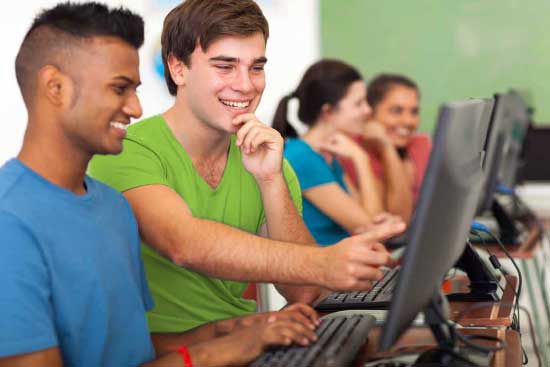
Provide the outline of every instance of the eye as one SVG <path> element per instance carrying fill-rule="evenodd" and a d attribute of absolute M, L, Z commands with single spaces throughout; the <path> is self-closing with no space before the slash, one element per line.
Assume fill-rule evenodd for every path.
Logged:
<path fill-rule="evenodd" d="M 393 114 L 401 114 L 402 112 L 402 108 L 397 106 L 393 106 L 395 107 L 390 108 L 390 112 Z"/>
<path fill-rule="evenodd" d="M 232 69 L 233 66 L 229 64 L 218 64 L 214 65 L 216 68 L 224 71 L 228 71 Z"/>
<path fill-rule="evenodd" d="M 114 91 L 117 95 L 122 95 L 126 92 L 127 88 L 127 86 L 115 85 L 112 87 Z"/>
<path fill-rule="evenodd" d="M 257 72 L 263 72 L 265 67 L 266 66 L 262 64 L 260 65 L 256 65 L 252 67 L 252 71 Z"/>

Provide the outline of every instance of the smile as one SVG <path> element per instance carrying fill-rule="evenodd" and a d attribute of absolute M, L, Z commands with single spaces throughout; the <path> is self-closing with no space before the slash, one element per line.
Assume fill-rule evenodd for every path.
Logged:
<path fill-rule="evenodd" d="M 404 137 L 408 137 L 412 134 L 413 130 L 408 128 L 405 128 L 399 127 L 394 129 L 394 133 L 399 136 Z"/>
<path fill-rule="evenodd" d="M 244 101 L 237 101 L 225 100 L 219 99 L 221 103 L 229 107 L 240 109 L 244 109 L 248 107 L 250 105 L 251 101 L 252 100 Z"/>
<path fill-rule="evenodd" d="M 126 130 L 128 126 L 129 125 L 118 122 L 110 122 L 110 126 L 116 128 L 124 130 Z"/>

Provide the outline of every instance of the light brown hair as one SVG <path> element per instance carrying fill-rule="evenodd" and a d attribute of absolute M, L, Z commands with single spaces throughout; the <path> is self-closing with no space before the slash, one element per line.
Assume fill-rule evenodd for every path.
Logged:
<path fill-rule="evenodd" d="M 253 0 L 187 0 L 169 12 L 165 19 L 161 38 L 162 48 L 162 57 L 164 68 L 164 75 L 170 94 L 175 96 L 177 92 L 177 87 L 171 77 L 167 62 L 170 55 L 174 56 L 191 68 L 190 57 L 198 44 L 205 52 L 212 42 L 223 36 L 249 36 L 259 32 L 263 34 L 266 41 L 269 35 L 269 29 L 267 21 L 258 5 Z"/>

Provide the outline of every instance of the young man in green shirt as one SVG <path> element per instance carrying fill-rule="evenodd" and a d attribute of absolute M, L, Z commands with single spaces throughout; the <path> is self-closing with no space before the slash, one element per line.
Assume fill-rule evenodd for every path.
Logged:
<path fill-rule="evenodd" d="M 143 243 L 142 251 L 148 279 L 156 306 L 147 316 L 152 333 L 166 333 L 186 330 L 209 321 L 252 313 L 256 304 L 241 298 L 248 281 L 273 282 L 289 302 L 301 301 L 310 303 L 320 295 L 320 287 L 343 290 L 368 288 L 371 280 L 383 276 L 378 267 L 388 263 L 390 256 L 378 241 L 402 231 L 405 224 L 398 222 L 379 227 L 368 233 L 347 239 L 333 247 L 317 248 L 300 216 L 301 196 L 295 174 L 282 157 L 284 142 L 279 133 L 259 121 L 254 115 L 265 87 L 265 48 L 268 35 L 268 24 L 259 7 L 251 0 L 187 0 L 169 13 L 165 19 L 162 40 L 165 77 L 171 94 L 175 96 L 175 103 L 168 111 L 137 123 L 129 127 L 122 155 L 94 158 L 89 173 L 124 193 L 136 214 Z M 156 334 L 161 339 L 170 334 Z"/>

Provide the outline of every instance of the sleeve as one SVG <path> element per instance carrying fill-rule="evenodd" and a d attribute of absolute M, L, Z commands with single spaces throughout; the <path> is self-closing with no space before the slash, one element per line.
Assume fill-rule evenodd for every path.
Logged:
<path fill-rule="evenodd" d="M 303 216 L 303 211 L 302 194 L 300 184 L 294 170 L 288 161 L 284 158 L 283 165 L 283 172 L 287 186 L 289 190 L 292 199 L 297 209 L 301 216 Z"/>
<path fill-rule="evenodd" d="M 54 323 L 54 314 L 51 299 L 51 290 L 49 272 L 35 237 L 19 219 L 12 215 L 4 212 L 0 212 L 0 290 L 0 309 L 2 313 L 0 320 L 0 357 L 15 355 L 34 352 L 53 347 L 58 345 L 57 335 Z"/>
<path fill-rule="evenodd" d="M 121 192 L 134 188 L 142 186 L 155 184 L 168 185 L 166 170 L 160 158 L 154 151 L 138 141 L 127 138 L 123 142 L 123 152 L 117 155 L 95 155 L 91 161 L 88 170 L 89 175 L 103 182 Z"/>
<path fill-rule="evenodd" d="M 328 183 L 337 182 L 337 179 L 324 159 L 319 155 L 313 152 L 309 152 L 304 150 L 287 152 L 286 157 L 297 175 L 301 189 L 304 191 L 308 189 Z"/>
<path fill-rule="evenodd" d="M 154 307 L 154 301 L 149 288 L 144 265 L 141 254 L 141 239 L 139 235 L 137 222 L 130 205 L 126 199 L 121 195 L 117 193 L 120 196 L 127 214 L 130 227 L 128 232 L 131 233 L 130 243 L 132 244 L 131 252 L 131 256 L 134 265 L 134 269 L 137 269 L 137 280 L 145 310 L 146 311 L 151 311 Z"/>
<path fill-rule="evenodd" d="M 145 268 L 140 254 L 138 259 L 139 269 L 139 274 L 141 287 L 141 291 L 142 299 L 144 303 L 144 307 L 146 312 L 151 311 L 154 307 L 154 301 L 149 288 L 147 279 L 146 277 Z M 138 249 L 141 244 L 138 236 L 137 244 L 138 242 Z"/>

